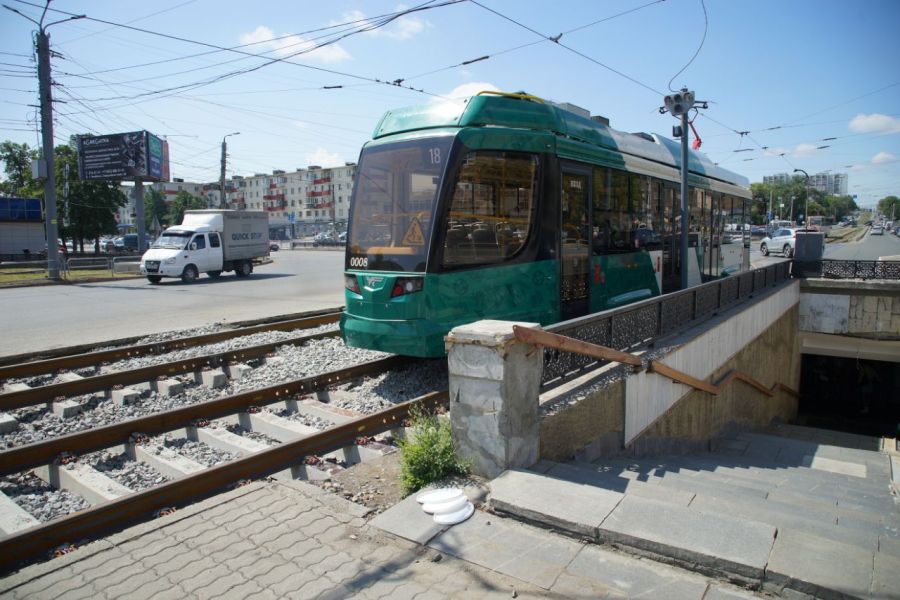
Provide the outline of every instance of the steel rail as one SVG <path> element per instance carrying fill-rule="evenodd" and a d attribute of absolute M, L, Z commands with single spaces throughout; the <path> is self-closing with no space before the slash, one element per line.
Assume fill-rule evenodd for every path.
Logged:
<path fill-rule="evenodd" d="M 410 363 L 411 358 L 399 356 L 390 356 L 373 362 L 311 376 L 221 398 L 129 420 L 85 431 L 72 433 L 50 439 L 5 450 L 0 453 L 0 476 L 18 472 L 51 463 L 62 453 L 81 454 L 128 442 L 131 435 L 137 433 L 156 435 L 187 426 L 199 419 L 212 419 L 235 413 L 246 411 L 249 407 L 263 405 L 287 399 L 294 395 L 314 392 L 338 383 L 381 372 Z"/>
<path fill-rule="evenodd" d="M 339 321 L 341 312 L 273 322 L 170 340 L 58 357 L 4 366 L 0 366 L 0 380 L 44 374 L 65 369 L 71 369 L 142 356 L 165 353 L 180 349 L 222 341 L 266 331 L 308 328 Z"/>
<path fill-rule="evenodd" d="M 25 390 L 0 394 L 0 410 L 9 410 L 35 405 L 62 397 L 70 397 L 110 389 L 115 386 L 151 381 L 158 377 L 198 371 L 208 366 L 218 366 L 236 360 L 243 360 L 260 357 L 274 351 L 278 347 L 288 345 L 299 345 L 313 340 L 337 336 L 341 333 L 336 330 L 297 337 L 239 349 L 205 355 L 173 362 L 83 378 L 78 380 L 42 386 Z"/>
<path fill-rule="evenodd" d="M 136 492 L 66 516 L 0 539 L 0 572 L 9 572 L 21 563 L 34 558 L 66 543 L 77 542 L 116 530 L 150 516 L 160 509 L 185 505 L 204 498 L 243 480 L 264 477 L 301 463 L 305 456 L 330 452 L 351 444 L 360 436 L 370 436 L 398 427 L 408 415 L 413 406 L 432 407 L 448 405 L 448 395 L 445 391 L 432 393 L 326 430 L 320 433 L 276 446 L 227 463 L 221 464 L 141 492 Z"/>

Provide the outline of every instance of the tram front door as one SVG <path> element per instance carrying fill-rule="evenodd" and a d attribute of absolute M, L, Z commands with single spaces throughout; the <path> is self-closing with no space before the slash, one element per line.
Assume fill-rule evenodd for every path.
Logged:
<path fill-rule="evenodd" d="M 589 310 L 589 274 L 590 256 L 588 198 L 590 187 L 590 176 L 588 172 L 564 170 L 562 174 L 560 245 L 560 317 L 564 320 L 587 314 Z"/>

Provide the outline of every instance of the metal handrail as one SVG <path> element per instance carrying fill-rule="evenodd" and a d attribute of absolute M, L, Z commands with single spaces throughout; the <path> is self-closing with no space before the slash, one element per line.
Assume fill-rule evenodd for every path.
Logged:
<path fill-rule="evenodd" d="M 814 261 L 793 261 L 792 276 L 802 278 L 851 279 L 870 280 L 874 279 L 887 280 L 900 280 L 900 261 L 866 260 L 846 260 L 823 259 Z"/>
<path fill-rule="evenodd" d="M 558 323 L 544 329 L 549 332 L 621 351 L 628 351 L 638 347 L 650 345 L 659 338 L 686 326 L 710 317 L 759 291 L 773 287 L 791 277 L 789 261 L 782 261 L 765 267 L 725 277 L 691 288 L 652 298 L 617 308 Z M 589 367 L 601 366 L 605 361 L 557 349 L 545 348 L 542 385 L 567 379 Z"/>

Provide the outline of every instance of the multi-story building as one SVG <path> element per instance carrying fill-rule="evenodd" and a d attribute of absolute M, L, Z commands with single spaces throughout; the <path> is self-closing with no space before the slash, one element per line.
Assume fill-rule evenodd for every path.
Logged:
<path fill-rule="evenodd" d="M 257 173 L 252 176 L 236 176 L 226 183 L 226 197 L 230 208 L 250 210 L 264 210 L 268 212 L 272 236 L 282 238 L 299 237 L 330 230 L 342 231 L 346 229 L 354 174 L 357 166 L 353 163 L 347 163 L 341 167 L 324 168 L 317 165 L 296 169 L 293 173 L 277 169 L 270 174 Z"/>
<path fill-rule="evenodd" d="M 847 195 L 848 191 L 848 176 L 844 173 L 821 172 L 810 176 L 809 181 L 809 186 L 827 195 Z M 764 176 L 763 181 L 764 184 L 785 184 L 790 182 L 796 175 L 791 175 L 787 173 L 780 173 L 769 176 Z"/>

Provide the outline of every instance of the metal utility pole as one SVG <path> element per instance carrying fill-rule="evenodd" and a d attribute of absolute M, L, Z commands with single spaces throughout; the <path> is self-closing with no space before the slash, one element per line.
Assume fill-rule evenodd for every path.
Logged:
<path fill-rule="evenodd" d="M 695 101 L 695 93 L 683 87 L 681 91 L 664 97 L 664 106 L 659 109 L 660 113 L 670 112 L 673 116 L 680 118 L 680 125 L 673 128 L 673 137 L 681 137 L 681 224 L 680 247 L 680 289 L 688 289 L 688 239 L 690 219 L 689 214 L 689 192 L 688 179 L 689 175 L 688 154 L 688 112 L 696 107 L 704 109 L 708 107 L 706 101 Z"/>
<path fill-rule="evenodd" d="M 47 244 L 48 276 L 51 280 L 59 280 L 59 261 L 58 232 L 54 149 L 50 63 L 50 54 L 49 37 L 43 27 L 38 31 L 37 38 L 38 68 L 42 139 L 43 164 L 46 170 L 44 184 L 45 221 Z"/>
<path fill-rule="evenodd" d="M 42 150 L 43 158 L 38 161 L 35 170 L 35 178 L 45 177 L 44 190 L 45 220 L 47 243 L 48 277 L 53 280 L 59 280 L 58 222 L 57 217 L 55 178 L 54 143 L 52 121 L 52 97 L 49 36 L 46 31 L 50 26 L 66 21 L 84 18 L 84 15 L 77 15 L 44 25 L 44 20 L 49 7 L 49 0 L 45 6 L 39 22 L 11 7 L 4 5 L 3 7 L 35 24 L 38 28 L 36 39 L 36 48 L 38 56 L 39 96 L 40 103 L 42 138 Z"/>
<path fill-rule="evenodd" d="M 221 154 L 220 192 L 221 193 L 220 202 L 220 208 L 227 208 L 227 204 L 225 194 L 226 161 L 227 153 L 226 138 L 230 136 L 240 135 L 240 132 L 234 132 L 224 136 L 222 141 Z"/>

